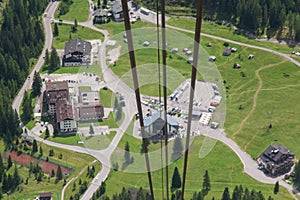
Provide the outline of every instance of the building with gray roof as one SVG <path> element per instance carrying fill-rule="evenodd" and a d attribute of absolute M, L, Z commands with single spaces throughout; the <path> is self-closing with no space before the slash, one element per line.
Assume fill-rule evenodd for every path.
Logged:
<path fill-rule="evenodd" d="M 165 122 L 165 117 L 163 113 L 157 112 L 151 116 L 147 117 L 144 118 L 144 123 L 145 131 L 148 137 L 152 137 L 160 134 L 163 130 Z M 179 123 L 173 118 L 168 115 L 167 114 L 168 133 L 172 135 L 176 134 L 179 128 Z"/>
<path fill-rule="evenodd" d="M 267 147 L 267 149 L 258 157 L 257 161 L 260 167 L 265 170 L 265 172 L 271 175 L 272 176 L 279 176 L 289 172 L 291 170 L 293 165 L 294 153 L 290 151 L 286 148 L 280 145 L 271 145 Z"/>
<path fill-rule="evenodd" d="M 62 64 L 64 66 L 76 66 L 87 65 L 91 65 L 91 54 L 92 46 L 90 42 L 79 39 L 75 39 L 70 41 L 65 44 L 64 53 Z"/>

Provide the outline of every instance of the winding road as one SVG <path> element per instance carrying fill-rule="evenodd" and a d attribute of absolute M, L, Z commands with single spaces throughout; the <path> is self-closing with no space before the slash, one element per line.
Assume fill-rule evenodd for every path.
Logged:
<path fill-rule="evenodd" d="M 31 131 L 28 133 L 38 141 L 42 142 L 48 145 L 70 150 L 91 155 L 101 162 L 102 167 L 84 194 L 81 198 L 83 200 L 91 199 L 93 194 L 101 184 L 102 181 L 105 181 L 109 174 L 111 169 L 110 162 L 111 155 L 115 150 L 125 131 L 129 125 L 131 120 L 135 113 L 136 107 L 136 103 L 132 99 L 133 91 L 113 73 L 106 63 L 106 45 L 109 39 L 109 35 L 108 31 L 94 27 L 92 21 L 92 16 L 90 12 L 88 21 L 78 23 L 79 25 L 87 27 L 100 32 L 104 35 L 104 40 L 101 45 L 99 54 L 103 77 L 106 86 L 110 87 L 115 92 L 120 92 L 124 97 L 126 104 L 125 111 L 125 119 L 117 130 L 117 132 L 110 145 L 105 150 L 95 150 L 69 145 L 61 144 L 42 139 L 38 135 Z M 275 179 L 267 177 L 258 169 L 255 161 L 247 153 L 243 152 L 240 148 L 234 141 L 227 137 L 225 133 L 221 130 L 216 130 L 205 127 L 200 132 L 202 135 L 210 137 L 222 142 L 232 149 L 243 163 L 245 172 L 256 180 L 263 183 L 273 184 L 278 180 L 281 186 L 285 187 L 292 195 L 296 200 L 297 198 L 293 193 L 294 190 L 292 186 L 283 181 L 281 176 Z M 33 70 L 16 97 L 13 102 L 13 107 L 19 114 L 19 108 L 23 98 L 24 92 L 28 89 L 30 89 L 32 84 L 34 71 L 39 71 L 44 61 L 43 57 L 46 49 L 51 49 L 53 39 L 51 25 L 51 21 L 58 21 L 53 19 L 54 13 L 59 3 L 51 1 L 45 11 L 47 12 L 47 16 L 43 17 L 43 23 L 46 35 L 44 47 L 42 53 L 37 62 Z M 289 57 L 289 55 L 265 48 L 225 39 L 223 38 L 202 33 L 202 35 L 211 38 L 228 42 L 235 44 L 265 51 L 275 54 L 282 57 L 300 67 L 300 63 Z M 154 17 L 148 19 L 146 15 L 141 17 L 141 19 L 155 24 Z M 166 27 L 182 31 L 191 33 L 195 32 L 171 26 Z M 75 22 L 64 21 L 62 23 L 72 24 Z"/>

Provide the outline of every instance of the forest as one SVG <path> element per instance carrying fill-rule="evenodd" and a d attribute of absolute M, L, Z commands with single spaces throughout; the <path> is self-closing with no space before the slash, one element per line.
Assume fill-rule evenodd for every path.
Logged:
<path fill-rule="evenodd" d="M 48 3 L 48 0 L 10 0 L 3 11 L 2 16 L 2 21 L 0 33 L 0 114 L 0 138 L 4 140 L 5 143 L 8 147 L 16 137 L 20 135 L 21 131 L 19 127 L 19 119 L 17 113 L 12 108 L 12 103 L 14 96 L 15 96 L 27 77 L 34 63 L 33 60 L 39 57 L 43 47 L 44 41 L 44 33 L 41 20 L 41 16 L 45 9 Z"/>
<path fill-rule="evenodd" d="M 265 35 L 269 38 L 274 37 L 291 40 L 299 42 L 300 40 L 300 0 L 250 0 L 252 1 L 244 0 L 203 0 L 203 17 L 205 20 L 220 21 L 225 21 L 231 23 L 239 28 L 249 31 L 256 36 Z M 197 0 L 167 0 L 167 10 L 169 14 L 184 15 L 196 15 Z M 142 1 L 138 0 L 138 3 L 152 9 L 156 9 L 155 1 L 148 0 Z"/>

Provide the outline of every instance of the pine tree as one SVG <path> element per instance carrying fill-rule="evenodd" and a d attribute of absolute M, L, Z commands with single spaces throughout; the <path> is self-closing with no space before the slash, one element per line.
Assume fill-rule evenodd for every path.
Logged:
<path fill-rule="evenodd" d="M 237 185 L 234 189 L 232 197 L 232 200 L 241 200 L 241 192 L 240 194 L 239 189 Z"/>
<path fill-rule="evenodd" d="M 43 156 L 43 150 L 41 145 L 40 144 L 39 150 L 40 156 Z"/>
<path fill-rule="evenodd" d="M 279 183 L 278 180 L 275 184 L 274 189 L 274 194 L 277 194 L 279 191 Z"/>
<path fill-rule="evenodd" d="M 175 167 L 172 178 L 171 190 L 174 190 L 181 187 L 181 180 L 179 172 L 177 167 Z"/>
<path fill-rule="evenodd" d="M 203 186 L 202 190 L 204 195 L 206 195 L 209 191 L 211 186 L 210 182 L 209 173 L 208 175 L 208 170 L 206 170 L 205 173 L 203 180 Z"/>
<path fill-rule="evenodd" d="M 175 161 L 181 157 L 182 155 L 183 148 L 181 139 L 179 138 L 181 137 L 176 137 L 174 142 L 173 149 L 172 157 L 172 161 Z"/>
<path fill-rule="evenodd" d="M 10 155 L 9 155 L 7 163 L 7 168 L 5 169 L 9 170 L 12 166 L 12 160 Z"/>
<path fill-rule="evenodd" d="M 38 148 L 36 140 L 33 140 L 32 148 L 32 152 L 33 154 L 37 152 L 38 150 Z"/>
<path fill-rule="evenodd" d="M 21 181 L 21 177 L 19 175 L 17 168 L 17 166 L 15 165 L 13 177 L 13 187 L 15 188 L 19 185 Z"/>
<path fill-rule="evenodd" d="M 299 159 L 298 161 L 295 165 L 294 172 L 295 172 L 294 181 L 294 185 L 299 186 L 300 186 L 300 164 Z"/>
<path fill-rule="evenodd" d="M 33 113 L 33 111 L 31 99 L 29 93 L 26 91 L 25 91 L 22 103 L 22 112 L 23 110 L 21 117 L 22 120 L 24 124 L 25 124 L 30 121 Z"/>
<path fill-rule="evenodd" d="M 77 31 L 78 23 L 76 19 L 74 21 L 74 25 L 72 27 L 72 31 L 73 33 Z"/>
<path fill-rule="evenodd" d="M 51 172 L 51 177 L 54 177 L 55 176 L 55 172 L 53 168 Z"/>
<path fill-rule="evenodd" d="M 59 32 L 57 23 L 55 23 L 54 26 L 53 36 L 56 37 L 59 35 Z"/>
<path fill-rule="evenodd" d="M 46 66 L 50 65 L 49 64 L 49 52 L 47 48 L 45 51 L 45 57 L 44 61 Z"/>
<path fill-rule="evenodd" d="M 98 0 L 97 3 L 97 8 L 100 8 L 101 5 L 100 0 Z"/>
<path fill-rule="evenodd" d="M 224 190 L 222 198 L 222 200 L 230 200 L 230 196 L 229 191 L 227 186 Z"/>
<path fill-rule="evenodd" d="M 129 164 L 130 162 L 130 147 L 128 141 L 126 141 L 125 148 L 124 156 L 126 164 Z"/>
<path fill-rule="evenodd" d="M 48 68 L 50 72 L 52 72 L 56 70 L 60 67 L 60 61 L 59 57 L 55 48 L 52 48 L 50 59 L 50 63 Z"/>
<path fill-rule="evenodd" d="M 35 71 L 34 74 L 34 76 L 32 86 L 32 93 L 34 97 L 37 96 L 39 96 L 41 94 L 42 82 L 41 78 L 39 73 Z"/>
<path fill-rule="evenodd" d="M 56 180 L 59 181 L 63 179 L 63 176 L 62 171 L 60 166 L 59 164 L 57 169 L 56 176 Z"/>

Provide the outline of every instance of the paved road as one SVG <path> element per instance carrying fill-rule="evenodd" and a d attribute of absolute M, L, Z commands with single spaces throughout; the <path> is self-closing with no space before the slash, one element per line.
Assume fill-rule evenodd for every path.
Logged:
<path fill-rule="evenodd" d="M 44 62 L 44 57 L 46 49 L 47 49 L 51 50 L 53 37 L 52 32 L 51 25 L 51 21 L 50 17 L 44 17 L 43 18 L 43 23 L 45 30 L 45 40 L 44 47 L 40 56 L 34 68 L 18 93 L 15 98 L 12 105 L 13 109 L 17 110 L 17 111 L 19 115 L 19 108 L 23 98 L 24 93 L 26 90 L 30 89 L 33 81 L 34 71 L 39 71 L 42 66 Z M 53 17 L 54 11 L 55 11 L 58 4 L 58 2 L 53 2 L 51 1 L 47 7 L 45 11 L 45 13 L 49 13 L 47 15 L 49 16 L 49 14 Z"/>
<path fill-rule="evenodd" d="M 106 66 L 106 45 L 109 38 L 109 35 L 107 31 L 94 27 L 91 22 L 91 17 L 89 17 L 89 22 L 79 22 L 79 25 L 85 26 L 102 33 L 105 37 L 100 49 L 101 66 L 105 83 L 115 92 L 121 92 L 125 98 L 126 106 L 123 111 L 125 112 L 125 119 L 117 131 L 117 133 L 109 147 L 103 150 L 93 150 L 76 146 L 61 144 L 42 139 L 35 133 L 29 130 L 29 134 L 34 137 L 37 141 L 44 142 L 45 144 L 74 151 L 91 155 L 101 162 L 102 168 L 100 172 L 96 175 L 97 181 L 95 178 L 81 199 L 86 200 L 90 199 L 92 195 L 106 178 L 108 177 L 110 170 L 110 158 L 120 140 L 134 115 L 136 109 L 136 105 L 134 101 L 131 101 L 133 92 L 124 82 L 120 81 L 118 77 Z M 258 169 L 256 164 L 249 155 L 242 151 L 236 143 L 230 139 L 226 137 L 225 133 L 221 132 L 218 130 L 207 129 L 202 131 L 203 135 L 214 138 L 222 142 L 231 148 L 239 157 L 244 166 L 245 172 L 255 179 L 264 183 L 274 183 L 277 179 L 268 178 Z M 18 111 L 25 90 L 30 88 L 34 71 L 38 71 L 43 63 L 43 57 L 46 48 L 51 49 L 52 37 L 51 22 L 55 9 L 57 8 L 58 2 L 51 2 L 46 10 L 48 16 L 43 18 L 43 22 L 46 32 L 45 46 L 41 55 L 35 67 L 30 76 L 30 79 L 26 80 L 22 88 L 13 103 L 13 108 Z M 299 63 L 285 54 L 264 48 L 233 41 L 218 37 L 205 34 L 202 34 L 208 37 L 236 44 L 266 51 L 279 55 L 299 66 Z M 280 180 L 279 179 L 281 185 L 288 189 L 290 192 L 294 189 L 291 186 Z M 194 33 L 190 31 L 170 26 L 169 27 L 182 31 Z M 62 23 L 68 23 L 72 24 L 74 23 L 65 21 Z"/>

